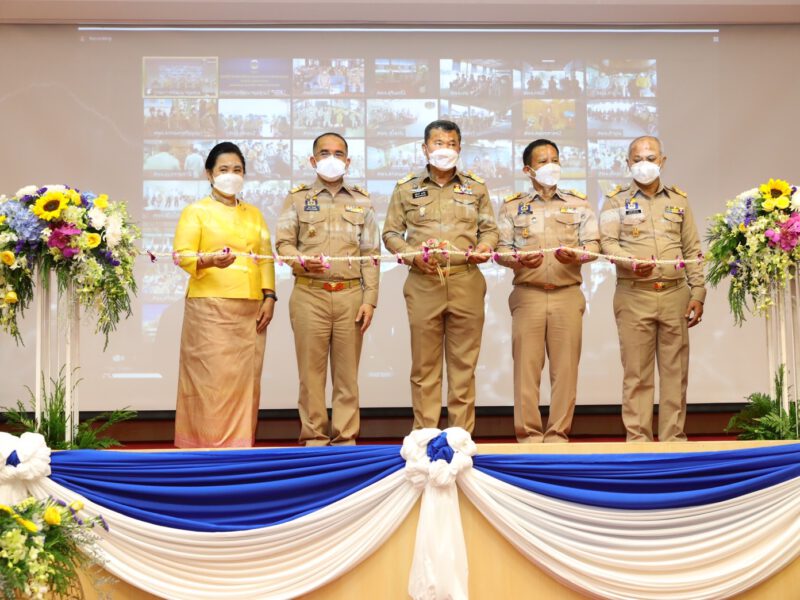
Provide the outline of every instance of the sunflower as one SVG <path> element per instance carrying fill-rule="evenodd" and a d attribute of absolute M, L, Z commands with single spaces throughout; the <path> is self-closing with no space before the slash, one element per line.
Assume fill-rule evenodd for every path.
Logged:
<path fill-rule="evenodd" d="M 35 215 L 44 220 L 50 221 L 59 217 L 61 213 L 68 205 L 68 200 L 62 192 L 48 192 L 36 200 L 35 204 L 30 209 Z"/>
<path fill-rule="evenodd" d="M 780 180 L 770 179 L 766 184 L 762 184 L 759 188 L 761 195 L 768 198 L 777 199 L 784 196 L 790 196 L 792 193 L 792 188 L 786 181 Z"/>

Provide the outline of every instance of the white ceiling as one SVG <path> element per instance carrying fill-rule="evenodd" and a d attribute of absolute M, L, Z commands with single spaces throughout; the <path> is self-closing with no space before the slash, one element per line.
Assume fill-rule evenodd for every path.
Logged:
<path fill-rule="evenodd" d="M 645 0 L 553 0 L 533 2 L 522 0 L 437 0 L 433 2 L 421 0 L 173 0 L 0 0 L 0 23 L 227 25 L 246 24 L 332 24 L 495 25 L 676 25 L 777 24 L 800 23 L 800 0 L 706 0 L 699 2 L 684 0 L 649 1 Z"/>

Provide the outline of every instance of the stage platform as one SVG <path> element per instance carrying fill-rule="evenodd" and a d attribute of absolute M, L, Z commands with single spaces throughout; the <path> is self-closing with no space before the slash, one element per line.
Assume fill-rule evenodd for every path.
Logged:
<path fill-rule="evenodd" d="M 533 597 L 551 600 L 575 600 L 586 597 L 560 582 L 530 562 L 505 539 L 459 491 L 459 502 L 469 561 L 469 597 L 474 600 L 492 600 Z M 419 510 L 419 502 L 385 544 L 355 568 L 331 583 L 303 597 L 309 600 L 343 600 L 364 599 L 399 600 L 409 597 L 406 592 L 414 548 Z M 478 454 L 595 454 L 704 452 L 773 446 L 792 442 L 751 442 L 705 441 L 677 443 L 579 443 L 546 445 L 542 444 L 478 444 Z M 736 597 L 741 600 L 791 600 L 800 596 L 800 560 L 796 560 L 776 575 Z M 85 580 L 84 585 L 87 598 L 94 599 L 108 593 L 116 600 L 157 598 L 123 582 L 95 590 Z"/>

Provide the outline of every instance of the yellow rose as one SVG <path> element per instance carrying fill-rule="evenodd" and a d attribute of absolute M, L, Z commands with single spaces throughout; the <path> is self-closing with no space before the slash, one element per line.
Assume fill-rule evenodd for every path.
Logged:
<path fill-rule="evenodd" d="M 8 266 L 13 266 L 15 263 L 15 255 L 10 251 L 4 251 L 0 253 L 0 262 Z"/>
<path fill-rule="evenodd" d="M 77 512 L 83 510 L 84 506 L 83 502 L 81 501 L 76 500 L 69 504 L 69 507 L 73 510 Z"/>
<path fill-rule="evenodd" d="M 81 205 L 81 196 L 77 191 L 70 189 L 65 192 L 65 194 L 70 201 L 77 206 Z"/>
<path fill-rule="evenodd" d="M 108 196 L 105 194 L 103 194 L 95 198 L 93 203 L 95 207 L 102 209 L 106 209 L 108 206 Z"/>
<path fill-rule="evenodd" d="M 738 227 L 739 231 L 744 233 L 747 229 L 744 223 L 740 223 Z"/>
<path fill-rule="evenodd" d="M 38 528 L 35 523 L 27 519 L 15 515 L 15 521 L 20 525 L 29 531 L 33 533 L 38 532 Z"/>
<path fill-rule="evenodd" d="M 4 215 L 0 215 L 0 224 L 4 223 L 6 221 L 7 217 Z"/>
<path fill-rule="evenodd" d="M 96 233 L 90 233 L 85 233 L 85 238 L 86 246 L 91 249 L 96 248 L 101 242 L 101 238 L 100 234 Z"/>
<path fill-rule="evenodd" d="M 787 196 L 781 196 L 775 200 L 775 204 L 778 209 L 784 210 L 789 207 L 790 203 L 790 198 Z"/>
<path fill-rule="evenodd" d="M 765 212 L 770 212 L 775 209 L 775 201 L 773 198 L 769 197 L 763 201 L 762 206 L 763 210 L 767 211 Z"/>
<path fill-rule="evenodd" d="M 43 517 L 45 522 L 49 525 L 53 526 L 57 526 L 61 524 L 61 515 L 59 510 L 54 506 L 49 506 L 45 511 Z"/>
<path fill-rule="evenodd" d="M 4 302 L 7 304 L 14 304 L 18 302 L 18 297 L 16 293 L 17 292 L 11 291 L 7 292 L 4 297 Z"/>

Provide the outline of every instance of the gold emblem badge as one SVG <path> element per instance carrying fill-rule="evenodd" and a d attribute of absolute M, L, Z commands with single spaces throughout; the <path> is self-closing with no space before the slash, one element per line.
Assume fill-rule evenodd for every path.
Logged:
<path fill-rule="evenodd" d="M 634 238 L 638 238 L 640 235 L 640 231 L 638 227 L 634 227 L 632 230 L 632 235 Z"/>

